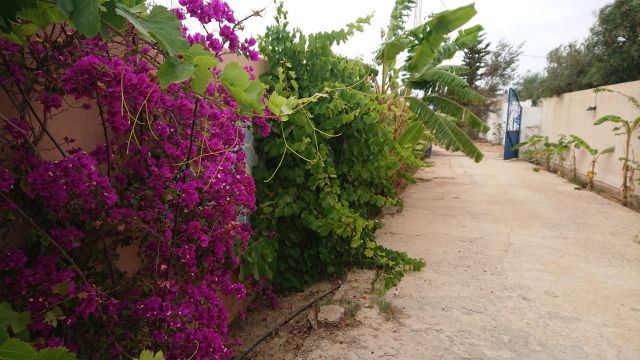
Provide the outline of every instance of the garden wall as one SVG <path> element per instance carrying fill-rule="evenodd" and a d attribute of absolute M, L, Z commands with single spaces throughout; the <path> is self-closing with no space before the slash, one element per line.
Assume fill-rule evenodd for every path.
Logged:
<path fill-rule="evenodd" d="M 595 181 L 602 187 L 617 191 L 622 183 L 622 164 L 618 159 L 624 156 L 624 136 L 614 136 L 613 130 L 614 125 L 607 123 L 597 126 L 592 125 L 599 118 L 606 115 L 616 115 L 628 120 L 640 116 L 640 111 L 624 97 L 619 94 L 606 92 L 595 93 L 592 89 L 567 93 L 553 98 L 542 99 L 542 122 L 540 134 L 549 137 L 551 141 L 556 141 L 561 134 L 568 135 L 574 134 L 582 138 L 593 147 L 601 149 L 611 146 L 616 146 L 615 153 L 601 158 L 597 163 Z M 607 88 L 640 99 L 640 81 L 636 81 L 607 86 Z M 590 165 L 590 156 L 586 151 L 580 150 L 577 154 L 577 168 L 580 175 L 585 175 Z M 636 132 L 633 137 L 632 146 L 636 153 L 636 159 L 640 159 L 640 133 Z M 640 188 L 635 182 L 634 194 L 640 194 Z"/>

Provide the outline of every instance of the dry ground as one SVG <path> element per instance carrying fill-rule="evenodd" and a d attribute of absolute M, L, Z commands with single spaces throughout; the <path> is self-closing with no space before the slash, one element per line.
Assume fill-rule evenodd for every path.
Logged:
<path fill-rule="evenodd" d="M 533 165 L 520 161 L 502 161 L 497 149 L 486 148 L 487 159 L 478 165 L 460 155 L 434 150 L 434 167 L 418 171 L 419 182 L 408 189 L 404 195 L 405 206 L 402 213 L 384 218 L 385 226 L 377 235 L 382 244 L 425 259 L 428 265 L 423 271 L 407 275 L 397 288 L 390 291 L 387 297 L 399 312 L 390 322 L 373 307 L 363 307 L 356 316 L 359 325 L 328 331 L 313 331 L 295 352 L 298 360 L 328 359 L 572 359 L 605 359 L 640 360 L 640 215 L 596 194 L 574 189 L 574 185 L 550 173 L 533 171 Z M 354 271 L 334 299 L 366 296 L 366 286 L 371 273 Z M 269 352 L 270 359 L 282 358 L 272 346 Z"/>

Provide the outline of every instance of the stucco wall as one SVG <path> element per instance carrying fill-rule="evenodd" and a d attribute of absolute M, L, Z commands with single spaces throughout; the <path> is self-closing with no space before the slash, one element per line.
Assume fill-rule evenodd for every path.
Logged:
<path fill-rule="evenodd" d="M 622 183 L 622 167 L 619 158 L 624 156 L 624 136 L 614 136 L 612 124 L 592 125 L 596 120 L 605 115 L 616 115 L 626 119 L 634 119 L 640 116 L 640 111 L 636 108 L 624 97 L 615 93 L 604 92 L 595 94 L 593 90 L 585 90 L 563 94 L 557 97 L 542 99 L 542 119 L 541 134 L 548 136 L 553 142 L 562 134 L 569 135 L 574 134 L 582 138 L 593 147 L 600 149 L 615 145 L 616 149 L 614 154 L 601 158 L 597 163 L 595 180 L 613 187 L 620 187 Z M 640 81 L 636 81 L 608 86 L 606 87 L 640 99 Z M 590 156 L 586 151 L 582 150 L 577 153 L 577 166 L 578 172 L 585 175 L 590 165 Z M 636 131 L 631 144 L 636 153 L 636 159 L 640 159 L 640 131 Z M 634 193 L 639 194 L 640 190 L 637 185 Z M 590 108 L 595 106 L 595 110 L 586 110 Z"/>

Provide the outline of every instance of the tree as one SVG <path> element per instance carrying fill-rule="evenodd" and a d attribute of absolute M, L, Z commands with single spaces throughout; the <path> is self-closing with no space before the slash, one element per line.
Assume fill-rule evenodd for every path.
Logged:
<path fill-rule="evenodd" d="M 601 86 L 640 79 L 640 0 L 617 0 L 605 6 L 599 10 L 597 20 L 591 30 L 585 45 L 589 53 L 593 53 L 593 64 L 589 72 L 589 77 L 596 86 Z"/>
<path fill-rule="evenodd" d="M 543 96 L 553 96 L 568 92 L 591 88 L 594 84 L 589 79 L 589 73 L 593 60 L 590 53 L 586 50 L 585 46 L 576 42 L 572 42 L 558 47 L 551 50 L 547 56 L 547 65 L 545 69 L 546 76 L 544 81 L 543 90 Z"/>
<path fill-rule="evenodd" d="M 477 90 L 481 95 L 485 97 L 484 101 L 464 104 L 468 109 L 482 119 L 486 119 L 489 113 L 498 111 L 496 101 L 506 88 L 514 81 L 522 45 L 512 45 L 503 39 L 501 39 L 493 50 L 488 50 L 488 44 L 479 46 L 480 50 L 484 47 L 484 59 L 481 59 L 483 55 L 481 51 L 471 48 L 465 51 L 465 58 L 471 66 L 471 71 L 467 77 L 467 81 L 473 89 Z M 471 129 L 465 126 L 465 131 L 473 135 L 478 135 Z M 473 74 L 474 68 L 480 69 L 477 74 Z M 477 79 L 475 77 L 479 75 Z"/>
<path fill-rule="evenodd" d="M 527 94 L 535 100 L 539 98 L 559 95 L 564 93 L 624 82 L 640 80 L 640 0 L 616 0 L 599 10 L 596 22 L 591 29 L 588 37 L 582 43 L 574 42 L 560 45 L 549 52 L 547 56 L 547 64 L 542 80 L 531 77 L 526 78 L 530 85 L 535 85 L 535 91 Z M 527 88 L 523 83 L 523 88 Z"/>
<path fill-rule="evenodd" d="M 507 87 L 515 80 L 520 55 L 522 54 L 522 48 L 524 44 L 514 45 L 501 38 L 489 57 L 488 62 L 482 78 L 482 91 L 484 95 L 490 98 L 494 98 L 502 94 Z"/>
<path fill-rule="evenodd" d="M 467 72 L 462 75 L 462 79 L 463 77 L 471 87 L 477 90 L 479 88 L 479 84 L 484 74 L 484 70 L 487 65 L 487 57 L 492 53 L 489 49 L 491 43 L 485 43 L 484 34 L 480 36 L 477 44 L 469 48 L 464 50 L 463 65 L 467 68 Z"/>
<path fill-rule="evenodd" d="M 404 24 L 416 2 L 412 0 L 397 0 L 392 12 L 386 38 L 377 53 L 376 61 L 382 68 L 380 91 L 381 100 L 388 104 L 399 103 L 402 109 L 408 103 L 409 122 L 406 127 L 413 132 L 417 129 L 427 130 L 432 134 L 439 144 L 448 150 L 461 151 L 479 163 L 484 155 L 460 127 L 464 125 L 479 131 L 485 132 L 489 130 L 486 124 L 463 104 L 470 103 L 482 103 L 485 97 L 475 91 L 458 75 L 464 71 L 462 66 L 441 65 L 445 61 L 450 60 L 458 52 L 476 44 L 483 29 L 480 25 L 458 30 L 475 16 L 477 12 L 473 4 L 435 14 L 425 23 L 409 30 L 405 30 Z M 407 56 L 402 66 L 396 67 L 397 56 L 406 50 Z M 457 30 L 457 34 L 454 38 L 450 34 Z M 404 76 L 400 79 L 401 71 Z"/>
<path fill-rule="evenodd" d="M 536 106 L 543 95 L 544 87 L 543 89 L 545 77 L 543 73 L 537 72 L 528 72 L 519 78 L 515 85 L 516 91 L 520 99 L 525 100 L 532 100 L 532 105 Z"/>

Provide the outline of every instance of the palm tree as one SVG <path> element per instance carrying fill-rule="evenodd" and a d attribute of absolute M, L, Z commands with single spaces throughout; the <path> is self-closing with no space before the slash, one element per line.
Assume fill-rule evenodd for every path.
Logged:
<path fill-rule="evenodd" d="M 482 132 L 487 132 L 489 128 L 483 121 L 459 103 L 461 102 L 473 104 L 483 102 L 484 98 L 472 89 L 459 75 L 466 70 L 463 66 L 441 65 L 445 60 L 449 60 L 459 51 L 474 45 L 478 40 L 483 28 L 479 25 L 459 31 L 454 39 L 450 35 L 469 21 L 477 12 L 473 4 L 436 14 L 423 24 L 409 30 L 404 29 L 404 23 L 416 4 L 416 0 L 397 0 L 393 9 L 385 40 L 377 53 L 376 62 L 382 67 L 381 74 L 382 79 L 379 91 L 382 101 L 399 104 L 401 109 L 410 113 L 402 127 L 412 132 L 428 130 L 432 134 L 438 144 L 451 151 L 461 151 L 478 162 L 483 158 L 483 154 L 459 126 L 463 124 Z M 396 63 L 399 55 L 404 52 L 408 55 L 399 68 Z M 407 138 L 416 139 L 412 136 Z"/>

